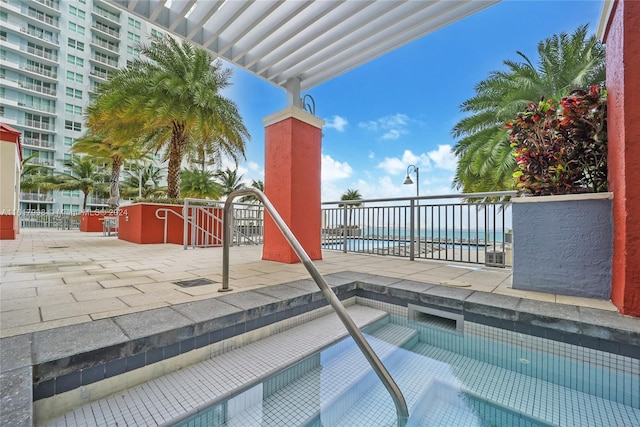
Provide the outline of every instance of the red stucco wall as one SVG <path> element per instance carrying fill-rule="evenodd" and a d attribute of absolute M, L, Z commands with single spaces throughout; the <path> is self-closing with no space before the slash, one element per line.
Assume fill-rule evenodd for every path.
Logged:
<path fill-rule="evenodd" d="M 608 93 L 609 179 L 610 190 L 614 193 L 614 243 L 611 299 L 621 313 L 640 317 L 640 193 L 637 189 L 637 184 L 640 180 L 640 168 L 637 163 L 640 158 L 640 1 L 619 0 L 615 3 L 609 21 L 605 39 L 607 79 L 606 84 Z"/>
<path fill-rule="evenodd" d="M 82 212 L 80 216 L 80 232 L 96 232 L 103 231 L 103 226 L 104 218 L 108 214 L 105 212 L 100 212 L 93 211 L 89 212 Z M 109 216 L 114 216 L 114 214 L 110 212 Z"/>
<path fill-rule="evenodd" d="M 265 127 L 265 193 L 273 204 L 312 260 L 322 259 L 321 246 L 321 129 L 296 118 L 290 117 Z M 300 262 L 298 258 L 269 216 L 265 213 L 265 222 L 263 259 L 288 263 Z"/>

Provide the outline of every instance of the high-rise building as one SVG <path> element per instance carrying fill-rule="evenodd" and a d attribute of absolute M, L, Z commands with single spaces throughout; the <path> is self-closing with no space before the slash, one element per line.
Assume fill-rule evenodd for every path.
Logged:
<path fill-rule="evenodd" d="M 30 162 L 63 172 L 64 161 L 70 158 L 69 150 L 75 139 L 84 134 L 84 112 L 96 90 L 114 70 L 121 68 L 138 55 L 137 44 L 148 42 L 150 38 L 164 36 L 158 29 L 102 0 L 0 0 L 0 120 L 21 132 L 24 157 L 34 155 Z M 54 191 L 50 192 L 21 192 L 20 197 L 20 210 L 33 209 L 51 211 L 79 211 L 82 205 L 81 191 Z M 106 206 L 106 200 L 90 196 L 87 207 Z"/>

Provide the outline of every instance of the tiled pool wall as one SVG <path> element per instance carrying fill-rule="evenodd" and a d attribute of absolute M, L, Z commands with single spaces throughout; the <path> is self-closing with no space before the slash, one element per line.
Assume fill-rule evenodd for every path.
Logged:
<path fill-rule="evenodd" d="M 421 325 L 408 319 L 407 308 L 379 301 L 358 297 L 355 303 L 392 313 L 394 323 L 415 328 L 420 332 L 420 341 L 476 360 L 598 397 L 640 409 L 640 348 L 634 354 L 638 357 L 631 357 L 534 336 L 468 321 L 464 321 L 464 334 Z"/>
<path fill-rule="evenodd" d="M 162 374 L 164 369 L 154 369 L 164 363 L 168 369 L 180 369 L 179 359 L 192 363 L 238 347 L 249 342 L 326 314 L 332 310 L 314 282 L 309 279 L 138 313 L 9 338 L 13 348 L 31 349 L 31 363 L 33 388 L 28 397 L 36 402 L 48 400 L 55 396 L 73 391 L 83 390 L 90 386 L 99 389 L 101 381 L 110 382 L 109 392 L 114 392 L 118 384 L 130 386 L 126 381 L 117 381 L 134 371 L 146 369 L 149 378 L 135 378 L 140 382 Z M 539 344 L 558 355 L 566 355 L 578 359 L 587 357 L 598 366 L 610 367 L 637 374 L 640 355 L 640 332 L 637 319 L 630 319 L 613 312 L 547 303 L 450 287 L 407 281 L 360 273 L 343 272 L 326 276 L 327 281 L 341 300 L 382 308 L 392 314 L 406 319 L 408 303 L 428 307 L 463 316 L 467 332 L 488 336 L 506 343 L 513 342 L 532 349 Z M 516 334 L 509 338 L 500 331 L 509 331 Z M 590 351 L 579 353 L 579 347 L 584 347 Z"/>

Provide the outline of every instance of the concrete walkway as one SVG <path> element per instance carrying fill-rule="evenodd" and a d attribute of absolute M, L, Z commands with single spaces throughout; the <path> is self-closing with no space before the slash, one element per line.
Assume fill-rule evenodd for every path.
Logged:
<path fill-rule="evenodd" d="M 170 244 L 139 245 L 104 236 L 100 233 L 87 233 L 74 230 L 23 229 L 16 240 L 0 242 L 0 338 L 43 330 L 229 294 L 218 292 L 222 279 L 222 248 L 194 249 L 184 250 L 181 246 Z M 511 270 L 486 267 L 479 265 L 423 260 L 410 261 L 406 258 L 342 253 L 335 251 L 323 251 L 323 260 L 315 263 L 322 275 L 349 270 L 407 280 L 458 287 L 537 300 L 616 311 L 615 307 L 608 301 L 515 290 L 511 288 Z M 308 273 L 300 263 L 291 265 L 261 260 L 261 246 L 231 247 L 230 258 L 230 287 L 236 292 L 308 278 Z M 184 288 L 175 282 L 207 278 L 215 283 Z"/>

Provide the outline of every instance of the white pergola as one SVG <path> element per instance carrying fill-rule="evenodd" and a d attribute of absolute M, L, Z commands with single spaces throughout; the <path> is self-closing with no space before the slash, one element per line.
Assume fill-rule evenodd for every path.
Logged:
<path fill-rule="evenodd" d="M 219 57 L 287 91 L 289 104 L 299 105 L 300 93 L 436 30 L 500 1 L 498 0 L 251 0 L 108 0 L 114 5 L 135 14 L 145 20 L 209 50 Z"/>

